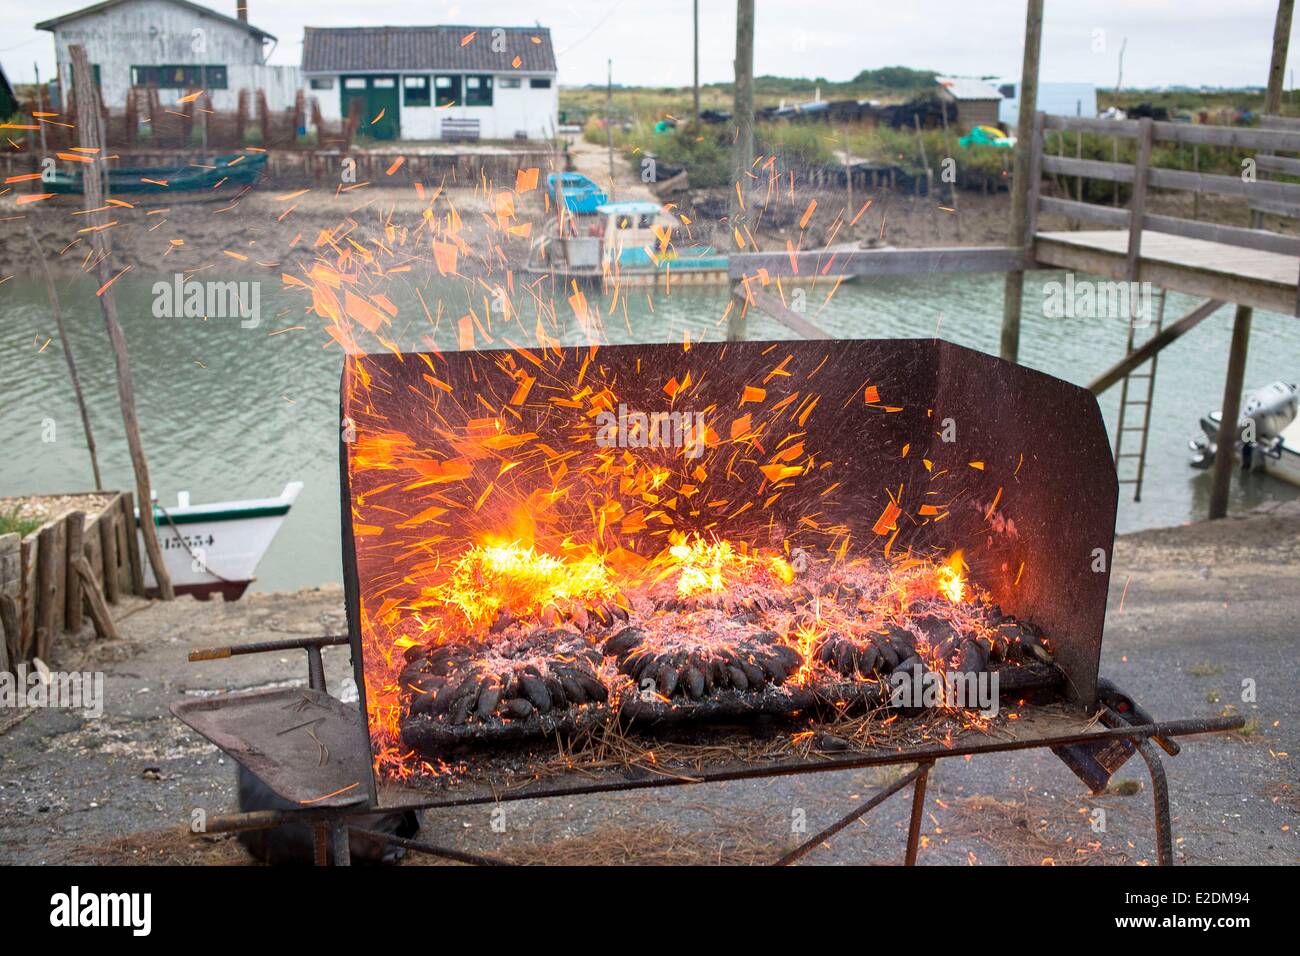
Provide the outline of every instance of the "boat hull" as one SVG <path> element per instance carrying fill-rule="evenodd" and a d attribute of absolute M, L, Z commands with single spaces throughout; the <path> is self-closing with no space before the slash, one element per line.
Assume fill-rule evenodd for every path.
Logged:
<path fill-rule="evenodd" d="M 276 498 L 224 503 L 194 507 L 165 508 L 155 505 L 154 520 L 164 564 L 176 593 L 190 595 L 205 600 L 217 593 L 227 600 L 237 600 L 255 579 L 256 566 L 270 545 L 302 487 L 301 482 L 293 482 Z M 147 559 L 144 568 L 146 594 L 158 595 L 157 580 Z M 143 555 L 144 545 L 141 537 L 140 546 Z"/>

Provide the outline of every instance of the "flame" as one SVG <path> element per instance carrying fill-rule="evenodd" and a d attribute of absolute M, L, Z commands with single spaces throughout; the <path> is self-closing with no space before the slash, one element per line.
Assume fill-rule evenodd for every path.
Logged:
<path fill-rule="evenodd" d="M 966 567 L 961 550 L 952 553 L 948 560 L 935 569 L 935 579 L 938 591 L 953 604 L 961 604 L 965 595 L 966 587 L 964 571 Z"/>
<path fill-rule="evenodd" d="M 470 631 L 489 627 L 503 611 L 520 619 L 538 618 L 547 607 L 559 608 L 575 602 L 587 605 L 617 599 L 619 593 L 610 569 L 600 555 L 592 553 L 569 559 L 540 552 L 534 547 L 513 542 L 505 544 L 476 545 L 460 556 L 444 583 L 424 590 L 422 600 L 414 602 L 413 607 L 428 607 L 443 610 L 445 617 L 462 625 L 457 630 Z"/>
<path fill-rule="evenodd" d="M 765 578 L 775 583 L 789 584 L 794 579 L 794 571 L 786 560 L 779 556 L 765 556 L 741 552 L 727 540 L 706 541 L 697 535 L 688 538 L 680 534 L 672 536 L 673 543 L 668 550 L 673 572 L 677 575 L 677 593 L 684 598 L 704 594 L 720 594 L 739 581 L 749 579 L 761 580 Z"/>

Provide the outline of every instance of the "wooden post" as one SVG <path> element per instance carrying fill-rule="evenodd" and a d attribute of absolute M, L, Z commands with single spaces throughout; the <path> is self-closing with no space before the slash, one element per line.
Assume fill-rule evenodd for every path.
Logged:
<path fill-rule="evenodd" d="M 853 215 L 853 198 L 852 167 L 847 125 L 842 134 L 842 140 L 844 151 L 844 169 L 846 180 L 846 196 L 845 219 L 846 223 Z"/>
<path fill-rule="evenodd" d="M 1017 136 L 1018 140 L 1013 169 L 1011 222 L 1008 243 L 1013 248 L 1025 249 L 1032 237 L 1027 237 L 1029 188 L 1030 151 L 1039 145 L 1031 142 L 1034 117 L 1036 110 L 1043 13 L 1043 0 L 1028 0 L 1022 71 L 1019 93 L 1020 97 Z M 1004 312 L 1001 333 L 1001 357 L 1012 362 L 1018 358 L 1024 278 L 1022 269 L 1007 272 L 1004 293 Z"/>
<path fill-rule="evenodd" d="M 962 236 L 961 223 L 958 200 L 959 184 L 955 179 L 951 186 L 951 201 L 956 230 L 956 238 L 960 243 Z M 947 103 L 941 103 L 941 116 L 944 134 L 945 149 L 950 157 L 954 156 L 947 113 Z"/>
<path fill-rule="evenodd" d="M 1119 137 L 1112 137 L 1112 162 L 1119 164 Z M 1119 189 L 1120 185 L 1117 180 L 1113 185 L 1112 200 L 1112 205 L 1118 209 L 1119 204 Z"/>
<path fill-rule="evenodd" d="M 74 634 L 79 632 L 83 623 L 82 604 L 82 588 L 76 569 L 76 561 L 84 560 L 85 534 L 85 512 L 76 511 L 65 517 L 66 535 L 66 554 L 67 568 L 65 578 L 65 619 L 64 630 Z"/>
<path fill-rule="evenodd" d="M 125 532 L 124 538 L 131 584 L 131 592 L 137 595 L 145 595 L 145 589 L 142 560 L 139 549 L 139 533 L 133 492 L 124 492 L 121 498 Z"/>
<path fill-rule="evenodd" d="M 47 294 L 71 381 L 83 426 L 96 490 L 103 488 L 97 456 L 97 450 L 73 352 L 63 320 L 57 290 L 42 247 L 28 218 L 25 224 L 28 237 L 43 273 Z"/>
<path fill-rule="evenodd" d="M 734 95 L 733 116 L 736 126 L 736 136 L 733 146 L 732 168 L 734 184 L 733 194 L 730 199 L 730 221 L 733 229 L 737 229 L 744 216 L 742 197 L 747 191 L 748 178 L 754 159 L 753 106 L 753 45 L 755 14 L 755 0 L 737 0 L 736 49 L 734 64 Z"/>
<path fill-rule="evenodd" d="M 38 111 L 46 112 L 44 93 L 44 88 L 41 83 L 39 65 L 34 63 L 36 86 L 36 99 Z M 48 154 L 47 149 L 46 126 L 45 122 L 39 122 L 39 128 L 40 141 L 42 160 Z"/>
<path fill-rule="evenodd" d="M 120 499 L 101 513 L 97 522 L 100 540 L 105 595 L 110 604 L 118 604 L 120 592 L 118 534 L 118 525 L 121 520 Z"/>
<path fill-rule="evenodd" d="M 17 605 L 12 595 L 0 593 L 0 673 L 13 671 L 19 662 L 16 656 L 18 625 Z"/>
<path fill-rule="evenodd" d="M 0 535 L 0 671 L 10 670 L 21 661 L 23 644 L 18 602 L 22 593 L 21 538 L 15 533 Z"/>
<path fill-rule="evenodd" d="M 58 582 L 58 566 L 62 557 L 59 536 L 62 524 L 54 523 L 41 528 L 37 540 L 37 554 L 35 602 L 36 626 L 34 648 L 34 656 L 45 659 L 52 644 L 56 621 L 56 602 L 61 602 L 62 598 Z"/>
<path fill-rule="evenodd" d="M 693 85 L 693 116 L 694 126 L 698 129 L 700 121 L 700 94 L 699 71 L 699 0 L 694 0 L 693 7 L 693 54 L 694 62 Z"/>
<path fill-rule="evenodd" d="M 1273 44 L 1263 112 L 1268 115 L 1276 115 L 1280 112 L 1285 68 L 1287 59 L 1293 14 L 1294 0 L 1279 0 L 1273 39 Z"/>
<path fill-rule="evenodd" d="M 100 639 L 116 640 L 117 634 L 111 616 L 89 563 L 83 555 L 78 557 L 74 565 L 74 569 L 84 590 L 88 607 L 97 635 Z"/>
<path fill-rule="evenodd" d="M 913 120 L 921 162 L 925 177 L 927 201 L 932 199 L 932 172 L 928 162 L 928 158 L 919 121 L 919 113 L 913 113 Z M 930 215 L 935 228 L 936 239 L 940 237 L 938 225 L 933 208 L 933 204 L 927 203 L 931 210 Z"/>
<path fill-rule="evenodd" d="M 1253 311 L 1250 307 L 1238 305 L 1234 316 L 1233 329 L 1217 439 L 1217 449 L 1213 470 L 1213 478 L 1208 517 L 1212 520 L 1226 516 L 1232 474 L 1236 465 L 1235 444 L 1240 435 L 1238 429 L 1248 343 Z"/>
<path fill-rule="evenodd" d="M 124 427 L 136 479 L 136 492 L 146 516 L 140 524 L 150 562 L 158 584 L 160 596 L 165 600 L 174 599 L 174 591 L 161 553 L 151 516 L 151 487 L 147 461 L 143 450 L 135 408 L 132 376 L 126 340 L 118 320 L 111 283 L 117 276 L 110 265 L 112 252 L 109 230 L 100 228 L 91 237 L 92 247 L 98 259 L 99 298 L 105 324 L 115 358 L 119 399 Z M 82 175 L 85 205 L 92 227 L 103 227 L 106 223 L 104 185 L 98 173 L 107 161 L 102 154 L 107 145 L 100 139 L 99 103 L 92 72 L 84 47 L 74 44 L 68 49 L 72 58 L 78 115 L 76 123 L 81 146 L 97 157 L 95 164 Z"/>
<path fill-rule="evenodd" d="M 1236 462 L 1235 447 L 1238 433 L 1241 399 L 1253 312 L 1251 308 L 1238 305 L 1235 315 L 1222 403 L 1208 514 L 1210 520 L 1226 517 L 1232 475 Z M 1293 14 L 1294 0 L 1279 0 L 1264 108 L 1265 115 L 1276 115 L 1280 110 L 1283 81 Z M 1257 229 L 1262 223 L 1262 212 L 1256 211 L 1252 217 L 1252 225 Z"/>
<path fill-rule="evenodd" d="M 1137 152 L 1134 170 L 1134 179 L 1129 211 L 1129 232 L 1127 252 L 1126 279 L 1131 283 L 1139 280 L 1142 232 L 1144 222 L 1149 170 L 1153 138 L 1153 119 L 1146 117 L 1138 120 Z"/>
<path fill-rule="evenodd" d="M 607 62 L 607 87 L 606 110 L 607 143 L 610 187 L 609 197 L 612 201 L 615 197 L 615 181 L 613 139 L 613 111 L 612 88 L 612 57 Z"/>

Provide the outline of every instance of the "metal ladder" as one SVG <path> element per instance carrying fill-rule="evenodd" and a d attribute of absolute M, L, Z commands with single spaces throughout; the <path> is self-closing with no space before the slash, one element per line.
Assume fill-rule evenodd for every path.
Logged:
<path fill-rule="evenodd" d="M 1134 485 L 1134 502 L 1140 501 L 1148 444 L 1151 414 L 1158 357 L 1158 352 L 1145 363 L 1123 378 L 1114 453 L 1120 485 Z M 1138 341 L 1138 328 L 1130 318 L 1125 354 L 1130 355 L 1162 330 L 1167 291 L 1162 288 L 1156 294 L 1156 312 L 1154 320 L 1148 328 L 1149 334 L 1142 340 Z M 1135 452 L 1123 451 L 1125 434 L 1140 434 L 1139 449 Z M 1129 477 L 1125 477 L 1124 461 L 1135 461 L 1135 469 Z M 1129 424 L 1130 419 L 1140 411 L 1141 423 L 1137 425 Z M 1140 384 L 1130 390 L 1130 383 L 1146 383 L 1144 390 Z"/>

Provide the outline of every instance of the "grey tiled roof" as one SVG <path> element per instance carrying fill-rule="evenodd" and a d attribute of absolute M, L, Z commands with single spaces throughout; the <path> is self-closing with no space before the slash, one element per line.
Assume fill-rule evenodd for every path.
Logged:
<path fill-rule="evenodd" d="M 540 27 L 444 26 L 388 26 L 348 28 L 305 28 L 302 68 L 306 73 L 349 71 L 365 72 L 435 70 L 497 72 L 556 72 L 556 64 L 549 29 Z M 493 51 L 494 29 L 503 29 L 504 51 Z M 512 66 L 516 56 L 521 60 L 518 67 Z"/>

